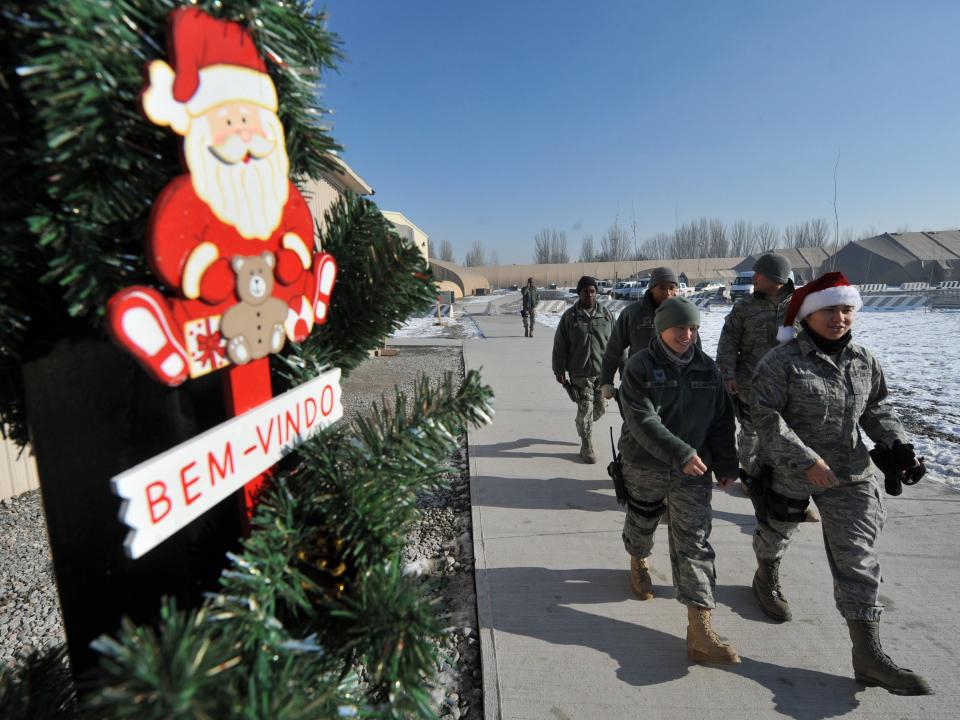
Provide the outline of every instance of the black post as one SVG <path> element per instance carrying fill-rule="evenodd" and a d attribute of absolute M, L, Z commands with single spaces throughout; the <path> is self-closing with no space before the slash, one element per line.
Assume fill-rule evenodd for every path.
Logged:
<path fill-rule="evenodd" d="M 128 529 L 119 518 L 120 499 L 112 494 L 110 478 L 226 419 L 220 377 L 215 373 L 171 390 L 151 379 L 132 358 L 105 340 L 62 341 L 46 356 L 23 366 L 27 415 L 39 474 L 60 600 L 74 675 L 79 679 L 94 667 L 98 656 L 88 645 L 101 634 L 116 632 L 123 615 L 141 624 L 157 618 L 161 596 L 176 596 L 180 608 L 198 605 L 204 591 L 214 590 L 228 550 L 237 549 L 240 532 L 239 504 L 228 499 L 136 561 L 126 558 L 122 545 Z"/>

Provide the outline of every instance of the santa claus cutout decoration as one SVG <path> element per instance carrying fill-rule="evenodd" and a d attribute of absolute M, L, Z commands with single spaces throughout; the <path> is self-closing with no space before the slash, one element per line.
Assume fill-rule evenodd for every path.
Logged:
<path fill-rule="evenodd" d="M 170 14 L 170 64 L 160 59 L 149 64 L 149 80 L 142 94 L 142 108 L 150 121 L 183 136 L 183 155 L 188 173 L 174 178 L 159 195 L 153 208 L 147 240 L 147 255 L 153 271 L 172 294 L 166 297 L 152 288 L 139 286 L 118 291 L 108 303 L 108 326 L 113 337 L 156 378 L 170 387 L 232 364 L 243 365 L 280 350 L 286 340 L 301 342 L 316 324 L 325 323 L 337 271 L 333 256 L 315 251 L 312 217 L 305 201 L 288 176 L 289 166 L 276 89 L 248 32 L 238 24 L 216 19 L 195 8 L 181 8 Z"/>

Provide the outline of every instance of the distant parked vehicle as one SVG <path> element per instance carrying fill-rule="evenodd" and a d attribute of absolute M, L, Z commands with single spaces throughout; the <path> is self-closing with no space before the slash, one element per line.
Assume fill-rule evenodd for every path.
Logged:
<path fill-rule="evenodd" d="M 597 290 L 599 295 L 610 295 L 613 289 L 613 283 L 608 280 L 598 280 L 597 285 Z"/>
<path fill-rule="evenodd" d="M 715 292 L 723 286 L 720 283 L 712 281 L 704 281 L 696 284 L 694 291 L 698 293 L 702 292 L 705 293 L 711 293 Z"/>
<path fill-rule="evenodd" d="M 612 295 L 614 299 L 624 299 L 630 288 L 634 287 L 637 284 L 633 281 L 622 281 L 615 284 L 612 291 Z"/>
<path fill-rule="evenodd" d="M 641 299 L 649 286 L 649 278 L 645 278 L 635 282 L 629 287 L 625 288 L 620 291 L 619 299 L 634 301 Z M 614 295 L 615 298 L 619 296 Z"/>
<path fill-rule="evenodd" d="M 753 271 L 743 271 L 738 273 L 732 282 L 730 288 L 730 296 L 732 300 L 736 300 L 737 298 L 752 294 L 754 290 L 753 279 Z"/>
<path fill-rule="evenodd" d="M 695 294 L 695 290 L 689 287 L 685 282 L 680 282 L 678 285 L 678 290 L 677 294 L 681 297 L 689 297 Z"/>

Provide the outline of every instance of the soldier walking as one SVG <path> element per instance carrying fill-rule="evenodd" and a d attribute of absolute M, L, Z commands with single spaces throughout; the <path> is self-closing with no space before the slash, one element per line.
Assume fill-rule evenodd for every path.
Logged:
<path fill-rule="evenodd" d="M 676 296 L 678 291 L 678 279 L 674 271 L 666 266 L 652 269 L 648 288 L 641 299 L 629 305 L 620 313 L 605 352 L 601 369 L 600 379 L 602 394 L 606 400 L 614 397 L 614 376 L 623 363 L 623 356 L 626 351 L 631 356 L 637 352 L 647 349 L 652 339 L 656 334 L 654 324 L 654 315 L 658 306 L 670 298 Z"/>
<path fill-rule="evenodd" d="M 562 315 L 555 334 L 552 361 L 553 372 L 559 382 L 564 385 L 567 373 L 578 397 L 575 425 L 581 440 L 580 458 L 586 463 L 596 463 L 597 458 L 592 445 L 592 424 L 604 414 L 605 409 L 599 386 L 600 365 L 614 322 L 612 314 L 597 301 L 597 284 L 595 279 L 589 276 L 582 276 L 577 285 L 578 301 Z"/>
<path fill-rule="evenodd" d="M 536 308 L 539 303 L 539 293 L 534 284 L 533 277 L 527 279 L 527 283 L 521 290 L 521 314 L 523 322 L 525 337 L 533 337 L 533 331 L 535 322 Z"/>
<path fill-rule="evenodd" d="M 752 399 L 751 384 L 752 374 L 761 358 L 777 344 L 777 333 L 783 322 L 794 288 L 789 260 L 781 254 L 771 252 L 760 255 L 753 267 L 754 293 L 738 300 L 725 319 L 718 344 L 716 362 L 728 390 L 734 398 L 739 425 L 738 442 L 738 454 L 741 466 L 749 472 L 756 473 L 754 458 L 758 442 L 749 411 Z"/>
<path fill-rule="evenodd" d="M 631 557 L 631 577 L 638 577 L 637 595 L 644 600 L 653 598 L 649 559 L 654 545 L 654 533 L 668 501 L 671 515 L 668 527 L 669 551 L 676 598 L 688 608 L 687 650 L 690 660 L 738 664 L 741 660 L 735 648 L 721 639 L 712 628 L 711 612 L 714 607 L 715 553 L 708 540 L 711 532 L 712 472 L 717 475 L 720 488 L 726 489 L 737 477 L 734 410 L 715 363 L 695 344 L 701 319 L 695 303 L 677 296 L 662 303 L 655 312 L 655 336 L 649 348 L 632 354 L 625 367 L 619 397 L 624 423 L 619 445 L 623 460 L 622 473 L 629 500 L 622 541 Z"/>
<path fill-rule="evenodd" d="M 930 694 L 930 687 L 920 675 L 896 665 L 882 650 L 879 634 L 881 573 L 876 547 L 886 514 L 870 454 L 861 437 L 861 429 L 881 448 L 896 448 L 906 454 L 904 469 L 922 476 L 922 465 L 915 458 L 895 409 L 887 401 L 887 389 L 880 364 L 869 351 L 851 341 L 855 313 L 863 306 L 859 293 L 840 272 L 830 272 L 793 292 L 779 337 L 783 344 L 769 352 L 759 363 L 752 379 L 752 418 L 759 437 L 759 459 L 767 479 L 765 495 L 755 500 L 758 518 L 753 543 L 758 563 L 753 589 L 764 612 L 782 622 L 792 618 L 779 584 L 779 566 L 812 495 L 820 512 L 825 549 L 833 580 L 836 605 L 850 628 L 854 674 L 858 681 L 902 695 Z M 802 326 L 798 334 L 792 328 L 796 321 Z"/>

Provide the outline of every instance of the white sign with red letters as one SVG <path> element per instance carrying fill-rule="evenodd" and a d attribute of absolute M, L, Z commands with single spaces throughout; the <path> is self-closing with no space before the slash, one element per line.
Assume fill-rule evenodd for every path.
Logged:
<path fill-rule="evenodd" d="M 120 514 L 121 520 L 131 528 L 124 543 L 127 555 L 135 560 L 268 469 L 293 448 L 343 416 L 340 368 L 334 368 L 309 381 L 113 478 L 112 483 L 114 493 L 124 499 Z"/>

